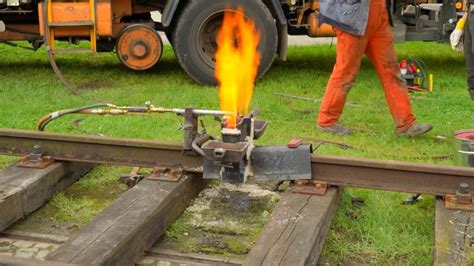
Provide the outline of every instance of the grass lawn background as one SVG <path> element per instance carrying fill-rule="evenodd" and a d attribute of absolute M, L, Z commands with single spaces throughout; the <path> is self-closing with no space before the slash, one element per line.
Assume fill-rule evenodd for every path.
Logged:
<path fill-rule="evenodd" d="M 451 51 L 449 46 L 433 43 L 407 43 L 396 46 L 399 58 L 414 56 L 424 61 L 428 66 L 428 71 L 434 75 L 434 93 L 412 95 L 413 109 L 420 122 L 430 122 L 435 129 L 425 136 L 414 139 L 395 137 L 394 127 L 381 87 L 374 70 L 368 60 L 364 59 L 357 81 L 347 99 L 358 106 L 346 106 L 340 122 L 356 130 L 352 136 L 336 137 L 315 130 L 315 123 L 319 102 L 281 97 L 273 93 L 281 93 L 321 99 L 335 59 L 335 47 L 327 45 L 303 47 L 290 47 L 287 62 L 276 60 L 270 71 L 257 83 L 251 108 L 260 110 L 260 118 L 270 121 L 269 128 L 258 144 L 282 144 L 296 137 L 302 137 L 318 146 L 321 140 L 349 144 L 354 149 L 343 149 L 336 145 L 322 144 L 314 153 L 368 158 L 389 159 L 442 164 L 454 164 L 454 148 L 452 135 L 455 130 L 474 128 L 473 118 L 474 106 L 467 93 L 463 55 Z M 81 88 L 84 97 L 73 96 L 60 83 L 49 66 L 43 49 L 35 53 L 6 46 L 0 46 L 0 128 L 36 129 L 36 122 L 44 115 L 53 111 L 95 103 L 92 99 L 101 99 L 120 105 L 141 105 L 149 99 L 157 106 L 181 108 L 192 105 L 198 108 L 219 109 L 217 88 L 197 85 L 186 76 L 175 59 L 170 46 L 165 47 L 162 60 L 154 69 L 144 72 L 134 72 L 123 67 L 113 53 L 93 55 L 59 55 L 57 61 L 67 80 Z M 431 265 L 434 221 L 434 201 L 432 197 L 426 196 L 421 204 L 406 206 L 400 204 L 407 195 L 399 193 L 353 189 L 346 189 L 323 252 L 323 256 L 330 261 L 341 263 L 355 261 L 374 263 L 406 263 L 420 265 Z M 52 131 L 84 134 L 72 127 L 72 121 L 78 118 L 85 118 L 80 124 L 81 128 L 108 136 L 131 137 L 181 142 L 182 134 L 178 129 L 182 119 L 169 113 L 143 116 L 70 116 L 51 123 L 46 130 Z M 351 197 L 363 197 L 366 201 L 365 207 L 357 208 L 351 205 Z M 206 117 L 207 130 L 218 135 L 218 124 Z M 437 135 L 447 137 L 446 142 L 435 139 Z M 450 156 L 445 160 L 437 160 L 437 156 Z"/>

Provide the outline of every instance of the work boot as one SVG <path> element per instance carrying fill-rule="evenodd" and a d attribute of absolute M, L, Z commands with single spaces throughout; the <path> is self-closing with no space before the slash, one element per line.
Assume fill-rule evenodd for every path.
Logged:
<path fill-rule="evenodd" d="M 318 125 L 317 126 L 318 129 L 322 131 L 330 133 L 334 135 L 344 136 L 346 135 L 350 135 L 352 134 L 352 130 L 339 124 L 337 124 L 330 126 L 326 127 Z"/>
<path fill-rule="evenodd" d="M 398 136 L 403 136 L 414 137 L 419 136 L 425 133 L 430 131 L 433 128 L 432 125 L 428 124 L 423 124 L 413 123 L 409 128 L 403 131 L 397 133 Z"/>

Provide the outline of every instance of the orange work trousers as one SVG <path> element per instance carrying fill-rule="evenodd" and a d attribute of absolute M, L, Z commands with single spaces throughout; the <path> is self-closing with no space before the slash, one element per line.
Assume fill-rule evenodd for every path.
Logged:
<path fill-rule="evenodd" d="M 336 63 L 327 85 L 326 91 L 321 104 L 319 115 L 317 122 L 320 126 L 326 127 L 336 124 L 344 108 L 346 97 L 352 86 L 359 71 L 363 54 L 365 53 L 374 66 L 383 87 L 386 99 L 392 116 L 396 125 L 397 131 L 401 132 L 409 128 L 416 120 L 413 114 L 408 94 L 408 90 L 404 82 L 400 77 L 401 73 L 394 49 L 392 33 L 385 1 L 375 0 L 371 0 L 367 29 L 364 36 L 357 36 L 335 29 L 337 36 L 337 56 Z"/>

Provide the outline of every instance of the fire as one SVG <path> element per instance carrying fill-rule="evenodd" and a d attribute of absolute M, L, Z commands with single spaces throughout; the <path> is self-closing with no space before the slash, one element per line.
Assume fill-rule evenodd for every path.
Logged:
<path fill-rule="evenodd" d="M 244 18 L 242 7 L 235 11 L 226 11 L 224 15 L 223 24 L 221 29 L 217 37 L 218 47 L 216 55 L 216 68 L 215 73 L 216 77 L 219 82 L 219 90 L 220 106 L 221 110 L 226 111 L 234 112 L 235 114 L 246 115 L 253 95 L 253 89 L 260 61 L 260 55 L 257 48 L 260 40 L 260 35 L 256 30 L 254 23 Z M 226 127 L 232 128 L 236 128 L 236 115 L 232 115 L 227 118 Z"/>

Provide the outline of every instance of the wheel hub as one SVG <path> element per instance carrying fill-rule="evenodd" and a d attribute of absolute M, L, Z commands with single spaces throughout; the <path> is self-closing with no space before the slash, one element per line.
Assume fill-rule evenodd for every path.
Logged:
<path fill-rule="evenodd" d="M 199 38 L 197 43 L 198 47 L 198 51 L 199 55 L 203 61 L 209 66 L 213 68 L 215 67 L 215 55 L 217 51 L 218 46 L 217 41 L 217 36 L 222 24 L 224 12 L 219 12 L 208 17 L 199 30 L 198 37 Z"/>
<path fill-rule="evenodd" d="M 116 50 L 119 60 L 126 66 L 131 69 L 138 70 L 147 70 L 157 64 L 161 57 L 163 49 L 163 46 L 161 38 L 155 30 L 147 25 L 135 24 L 123 29 L 118 38 L 116 46 Z"/>
<path fill-rule="evenodd" d="M 139 42 L 132 45 L 131 50 L 131 54 L 136 58 L 145 58 L 148 53 L 148 48 L 145 43 Z"/>

